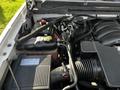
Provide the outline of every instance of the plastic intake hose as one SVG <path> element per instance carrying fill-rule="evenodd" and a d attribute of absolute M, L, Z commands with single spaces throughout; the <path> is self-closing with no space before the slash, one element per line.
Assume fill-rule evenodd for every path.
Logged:
<path fill-rule="evenodd" d="M 101 79 L 102 75 L 101 77 L 101 71 L 102 71 L 100 66 L 99 65 L 99 64 L 96 59 L 83 59 L 78 61 L 77 62 L 76 60 L 75 65 L 77 69 L 78 77 L 79 80 L 85 80 L 89 81 L 87 80 L 91 81 L 99 79 Z"/>
<path fill-rule="evenodd" d="M 102 71 L 101 73 L 102 70 L 100 66 L 99 65 L 99 64 L 96 59 L 81 59 L 83 60 L 79 60 L 75 62 L 76 69 L 79 82 L 80 81 L 89 81 L 102 80 Z M 63 76 L 63 67 L 62 66 L 57 68 L 52 71 L 51 72 L 51 82 L 52 80 L 51 84 L 52 84 L 65 80 Z M 70 65 L 67 65 L 67 67 L 70 67 Z M 66 79 L 69 81 L 71 80 Z M 70 70 L 72 69 L 70 68 L 69 68 Z M 71 74 L 70 76 L 72 76 Z M 73 88 L 72 86 L 71 88 Z"/>

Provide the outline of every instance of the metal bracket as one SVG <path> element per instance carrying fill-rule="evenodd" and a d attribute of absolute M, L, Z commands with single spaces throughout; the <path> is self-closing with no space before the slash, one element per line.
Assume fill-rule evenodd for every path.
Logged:
<path fill-rule="evenodd" d="M 26 5 L 28 10 L 31 11 L 36 5 L 36 4 L 35 0 L 26 0 Z"/>

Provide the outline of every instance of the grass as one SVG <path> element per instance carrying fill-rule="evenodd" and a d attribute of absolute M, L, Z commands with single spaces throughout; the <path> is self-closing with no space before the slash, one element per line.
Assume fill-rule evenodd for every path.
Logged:
<path fill-rule="evenodd" d="M 0 0 L 0 34 L 1 34 L 5 27 L 8 23 L 10 20 L 14 15 L 19 8 L 25 0 Z"/>

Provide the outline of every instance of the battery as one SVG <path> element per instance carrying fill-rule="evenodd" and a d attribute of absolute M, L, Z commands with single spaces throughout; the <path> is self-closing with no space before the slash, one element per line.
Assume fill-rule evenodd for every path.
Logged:
<path fill-rule="evenodd" d="M 39 56 L 34 55 L 32 56 L 22 56 L 22 57 L 19 62 L 19 63 L 15 65 L 15 68 L 14 73 L 17 81 L 19 85 L 21 90 L 49 90 L 50 86 L 49 87 L 50 83 L 50 73 L 51 59 L 51 55 L 37 55 Z M 15 85 L 13 78 L 12 80 L 12 76 L 10 81 L 8 81 L 9 83 L 8 89 L 5 90 L 17 90 L 16 83 Z"/>

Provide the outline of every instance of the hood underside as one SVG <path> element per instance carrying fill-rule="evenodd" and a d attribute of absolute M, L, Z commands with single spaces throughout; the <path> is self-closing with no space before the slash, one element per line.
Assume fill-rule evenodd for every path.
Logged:
<path fill-rule="evenodd" d="M 45 0 L 47 1 L 43 0 L 34 0 L 34 6 L 31 11 L 33 11 L 33 13 L 48 14 L 67 14 L 65 13 L 70 14 L 84 14 L 82 13 L 87 14 L 117 14 L 117 16 L 120 12 L 120 1 L 118 0 L 73 0 L 75 1 L 71 0 Z"/>

